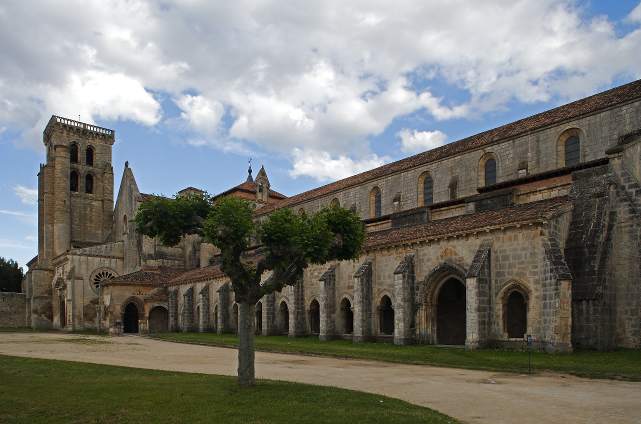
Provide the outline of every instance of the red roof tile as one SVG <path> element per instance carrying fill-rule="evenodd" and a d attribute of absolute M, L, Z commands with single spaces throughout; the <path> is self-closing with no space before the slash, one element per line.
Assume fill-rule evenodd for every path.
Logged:
<path fill-rule="evenodd" d="M 110 285 L 162 285 L 172 278 L 184 272 L 183 270 L 170 268 L 161 267 L 159 268 L 154 268 L 144 269 L 117 277 L 105 283 L 105 286 Z"/>

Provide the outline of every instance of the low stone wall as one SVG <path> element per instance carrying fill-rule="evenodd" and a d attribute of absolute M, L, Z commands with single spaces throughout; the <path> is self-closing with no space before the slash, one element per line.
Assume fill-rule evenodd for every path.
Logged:
<path fill-rule="evenodd" d="M 26 298 L 24 293 L 0 292 L 0 327 L 26 327 Z"/>

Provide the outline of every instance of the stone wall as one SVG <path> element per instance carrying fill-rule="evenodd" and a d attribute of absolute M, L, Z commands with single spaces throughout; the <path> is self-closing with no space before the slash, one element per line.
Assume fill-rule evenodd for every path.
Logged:
<path fill-rule="evenodd" d="M 0 292 L 0 327 L 10 327 L 14 328 L 27 326 L 26 317 L 26 296 L 22 293 L 14 293 Z"/>

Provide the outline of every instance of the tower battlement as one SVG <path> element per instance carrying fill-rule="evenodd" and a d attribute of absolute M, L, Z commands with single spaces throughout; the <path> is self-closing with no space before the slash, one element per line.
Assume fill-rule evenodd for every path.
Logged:
<path fill-rule="evenodd" d="M 114 140 L 115 136 L 115 131 L 113 130 L 63 117 L 55 115 L 52 115 L 43 133 L 45 142 L 56 127 L 61 127 L 67 131 L 71 131 L 87 135 L 103 137 L 109 139 Z"/>

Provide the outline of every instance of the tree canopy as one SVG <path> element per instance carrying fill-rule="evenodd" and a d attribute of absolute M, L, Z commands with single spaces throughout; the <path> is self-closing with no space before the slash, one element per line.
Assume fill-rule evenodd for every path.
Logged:
<path fill-rule="evenodd" d="M 0 257 L 0 291 L 5 292 L 21 292 L 21 285 L 23 277 L 24 277 L 22 268 L 18 266 L 18 263 L 14 260 Z"/>

